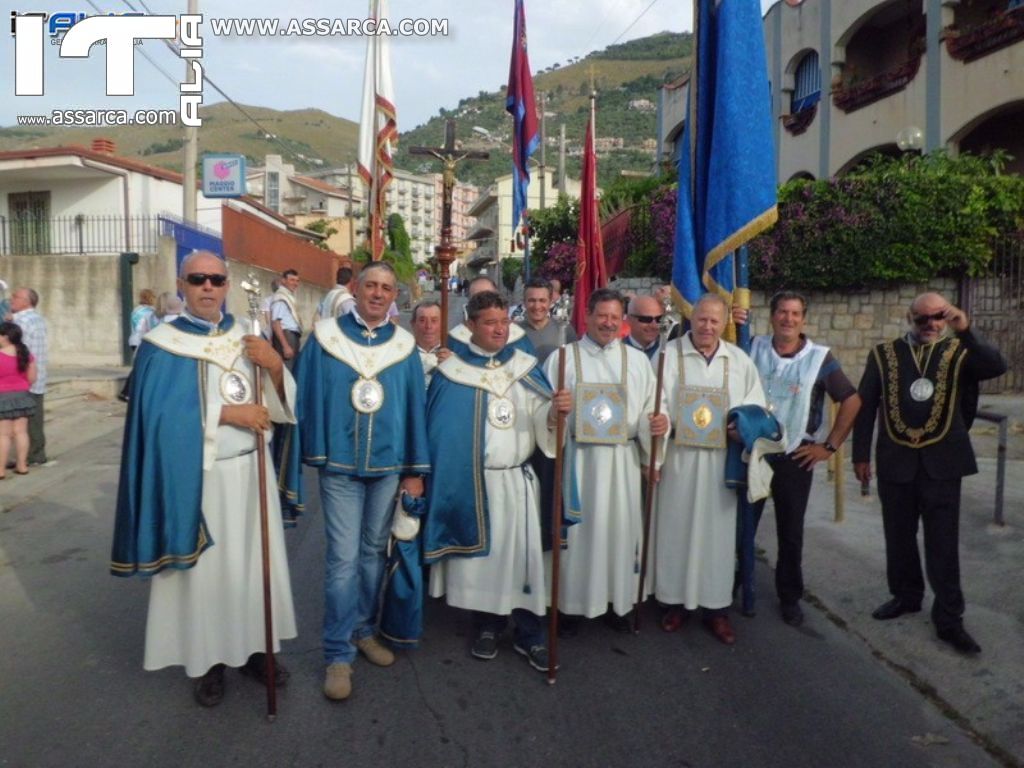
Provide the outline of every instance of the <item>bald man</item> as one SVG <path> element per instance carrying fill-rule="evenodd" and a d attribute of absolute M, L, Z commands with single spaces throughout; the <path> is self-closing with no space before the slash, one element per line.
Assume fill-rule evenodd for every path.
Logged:
<path fill-rule="evenodd" d="M 655 361 L 660 347 L 660 320 L 664 312 L 663 304 L 653 296 L 643 295 L 636 295 L 629 301 L 628 318 L 630 331 L 629 335 L 625 338 L 624 343 L 643 352 L 650 361 Z"/>
<path fill-rule="evenodd" d="M 971 329 L 968 316 L 938 293 L 923 293 L 912 302 L 907 317 L 910 330 L 902 337 L 876 346 L 870 354 L 858 389 L 863 404 L 854 427 L 853 460 L 856 477 L 864 484 L 871 479 L 870 445 L 877 413 L 879 430 L 876 446 L 876 463 L 886 545 L 887 579 L 892 598 L 872 613 L 876 620 L 889 620 L 920 610 L 925 590 L 917 544 L 918 521 L 923 524 L 926 571 L 935 596 L 931 614 L 938 638 L 963 654 L 978 654 L 981 648 L 963 627 L 964 600 L 959 574 L 958 535 L 961 478 L 978 472 L 968 432 L 977 406 L 978 382 L 1004 374 L 1008 365 L 997 349 L 981 341 Z"/>

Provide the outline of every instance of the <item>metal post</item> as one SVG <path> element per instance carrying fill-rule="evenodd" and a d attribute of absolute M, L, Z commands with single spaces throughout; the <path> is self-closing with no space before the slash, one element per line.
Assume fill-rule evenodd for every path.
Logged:
<path fill-rule="evenodd" d="M 197 219 L 196 200 L 196 169 L 198 154 L 198 139 L 197 128 L 193 126 L 186 126 L 185 135 L 183 166 L 183 218 L 186 224 L 195 224 Z M 185 59 L 186 73 L 186 83 L 195 83 L 191 59 Z M 193 15 L 198 14 L 197 0 L 188 0 L 188 14 Z"/>
<path fill-rule="evenodd" d="M 121 309 L 121 326 L 122 330 L 121 339 L 122 364 L 128 366 L 132 364 L 132 357 L 130 348 L 128 344 L 128 339 L 131 333 L 131 314 L 133 307 L 133 281 L 132 266 L 139 262 L 139 254 L 132 252 L 121 252 L 119 263 L 120 303 Z"/>

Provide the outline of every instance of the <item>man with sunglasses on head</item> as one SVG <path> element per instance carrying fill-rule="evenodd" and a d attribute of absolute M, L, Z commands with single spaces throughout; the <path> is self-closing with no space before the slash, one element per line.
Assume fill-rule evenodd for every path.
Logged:
<path fill-rule="evenodd" d="M 199 251 L 187 257 L 181 266 L 177 289 L 185 296 L 186 310 L 171 322 L 162 323 L 143 337 L 134 362 L 132 392 L 126 417 L 111 563 L 113 575 L 152 577 L 145 645 L 144 669 L 153 670 L 180 664 L 195 681 L 194 696 L 201 706 L 212 707 L 224 698 L 224 666 L 232 666 L 265 683 L 265 645 L 259 513 L 257 432 L 268 434 L 272 422 L 291 422 L 296 385 L 267 340 L 249 334 L 247 324 L 221 312 L 229 287 L 225 262 L 213 253 Z M 266 493 L 275 652 L 281 639 L 297 636 L 278 493 Z M 254 401 L 256 365 L 263 380 L 265 404 Z M 288 678 L 284 666 L 277 662 L 274 679 L 279 686 Z M 264 448 L 264 462 L 269 465 L 269 452 Z"/>
<path fill-rule="evenodd" d="M 888 620 L 920 611 L 925 591 L 917 544 L 918 521 L 924 525 L 925 568 L 935 596 L 931 614 L 938 638 L 963 654 L 978 654 L 981 648 L 963 627 L 964 600 L 960 582 L 958 543 L 961 478 L 978 472 L 968 432 L 977 407 L 978 382 L 1004 374 L 1007 364 L 998 350 L 980 340 L 971 329 L 968 316 L 937 293 L 928 292 L 915 297 L 907 316 L 911 328 L 904 337 L 875 346 L 870 355 L 858 390 L 863 403 L 854 427 L 853 460 L 856 477 L 863 483 L 871 481 L 870 445 L 877 412 L 879 425 L 875 456 L 885 537 L 888 586 L 893 598 L 872 612 L 875 619 Z"/>

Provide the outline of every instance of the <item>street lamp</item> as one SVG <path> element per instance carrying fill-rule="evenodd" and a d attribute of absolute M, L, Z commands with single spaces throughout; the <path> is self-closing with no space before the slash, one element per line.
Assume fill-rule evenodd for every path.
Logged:
<path fill-rule="evenodd" d="M 899 149 L 904 152 L 913 151 L 921 151 L 924 145 L 924 135 L 922 129 L 916 126 L 908 126 L 898 132 L 896 138 L 896 142 Z"/>

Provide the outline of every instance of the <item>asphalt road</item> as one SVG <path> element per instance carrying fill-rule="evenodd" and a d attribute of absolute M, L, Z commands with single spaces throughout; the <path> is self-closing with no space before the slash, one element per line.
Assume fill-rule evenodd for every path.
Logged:
<path fill-rule="evenodd" d="M 562 669 L 553 688 L 514 653 L 507 638 L 496 661 L 482 662 L 469 658 L 466 616 L 434 601 L 428 606 L 426 636 L 420 650 L 401 653 L 395 667 L 380 670 L 361 660 L 355 667 L 353 698 L 338 704 L 321 695 L 322 523 L 311 486 L 309 513 L 287 538 L 300 635 L 281 654 L 293 677 L 280 694 L 277 722 L 265 722 L 263 689 L 247 678 L 229 671 L 227 697 L 219 708 L 204 711 L 192 701 L 191 686 L 180 669 L 146 674 L 141 668 L 147 589 L 143 581 L 116 579 L 106 572 L 120 447 L 120 405 L 84 402 L 77 417 L 79 448 L 65 452 L 58 465 L 0 485 L 0 766 L 370 766 L 705 766 L 782 767 L 988 766 L 997 764 L 899 676 L 875 658 L 867 646 L 808 605 L 806 626 L 796 631 L 780 622 L 766 599 L 756 619 L 733 616 L 740 642 L 732 649 L 721 645 L 695 621 L 673 636 L 659 630 L 652 607 L 640 636 L 616 634 L 597 620 L 586 625 L 579 637 L 561 643 Z M 771 575 L 762 564 L 759 580 L 771 584 Z"/>

